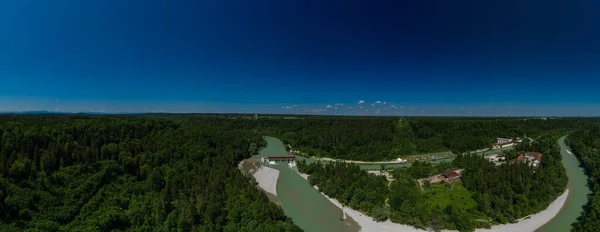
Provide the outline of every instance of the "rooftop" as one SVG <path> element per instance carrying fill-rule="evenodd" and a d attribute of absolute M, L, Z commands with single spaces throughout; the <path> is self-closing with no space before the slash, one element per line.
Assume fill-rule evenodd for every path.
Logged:
<path fill-rule="evenodd" d="M 534 159 L 538 161 L 541 161 L 542 155 L 542 153 L 538 152 L 526 152 L 525 154 L 526 156 L 530 156 L 531 158 L 531 156 L 535 157 Z"/>
<path fill-rule="evenodd" d="M 444 176 L 447 178 L 451 179 L 454 178 L 460 177 L 460 174 L 456 172 L 452 171 L 446 171 L 448 172 L 444 172 L 443 175 Z"/>
<path fill-rule="evenodd" d="M 528 158 L 524 156 L 520 156 L 510 161 L 513 163 L 516 162 L 524 161 Z"/>

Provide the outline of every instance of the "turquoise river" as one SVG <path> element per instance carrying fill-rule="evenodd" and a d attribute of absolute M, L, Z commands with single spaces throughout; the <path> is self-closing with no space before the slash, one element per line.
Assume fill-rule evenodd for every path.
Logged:
<path fill-rule="evenodd" d="M 356 223 L 351 220 L 341 221 L 342 213 L 341 209 L 337 207 L 330 202 L 315 189 L 310 186 L 307 181 L 286 164 L 270 165 L 280 171 L 277 186 L 277 196 L 274 200 L 281 204 L 286 215 L 292 218 L 295 223 L 307 232 L 335 232 L 358 231 L 360 227 Z M 561 148 L 562 161 L 567 173 L 569 180 L 568 187 L 570 190 L 567 201 L 558 214 L 558 215 L 545 225 L 536 231 L 555 232 L 569 231 L 572 224 L 582 212 L 590 190 L 587 186 L 587 178 L 577 159 L 569 150 L 564 141 L 565 137 L 561 137 L 558 141 Z M 259 156 L 283 156 L 288 155 L 283 144 L 279 139 L 271 137 L 265 137 L 268 146 L 260 152 Z M 375 166 L 367 164 L 363 169 L 376 169 Z M 296 157 L 299 159 L 306 159 L 301 157 Z"/>

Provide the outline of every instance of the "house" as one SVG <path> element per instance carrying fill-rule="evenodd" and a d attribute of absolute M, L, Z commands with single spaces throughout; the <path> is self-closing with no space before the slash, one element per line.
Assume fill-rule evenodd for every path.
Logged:
<path fill-rule="evenodd" d="M 443 173 L 430 176 L 426 178 L 424 178 L 417 180 L 421 185 L 426 181 L 430 182 L 432 184 L 436 184 L 445 181 L 449 182 L 456 181 L 460 180 L 461 174 L 464 169 L 450 169 Z"/>
<path fill-rule="evenodd" d="M 542 153 L 538 152 L 526 152 L 525 154 L 518 157 L 510 161 L 511 164 L 519 162 L 525 162 L 531 166 L 536 167 L 538 167 L 541 161 L 542 155 Z"/>
<path fill-rule="evenodd" d="M 494 149 L 498 149 L 508 147 L 514 146 L 518 144 L 517 142 L 508 142 L 504 143 L 494 144 L 492 148 Z"/>
<path fill-rule="evenodd" d="M 506 160 L 506 158 L 504 154 L 494 154 L 496 155 L 492 155 L 488 157 L 488 160 L 492 162 L 497 162 Z"/>
<path fill-rule="evenodd" d="M 499 161 L 503 161 L 506 160 L 505 154 L 499 154 L 496 156 Z"/>
<path fill-rule="evenodd" d="M 527 157 L 526 157 L 522 155 L 510 161 L 511 165 L 512 164 L 519 162 L 523 162 L 527 160 Z"/>
<path fill-rule="evenodd" d="M 446 179 L 448 181 L 454 181 L 460 179 L 461 175 L 461 174 L 455 171 L 447 171 L 442 174 Z"/>
<path fill-rule="evenodd" d="M 502 144 L 512 142 L 512 139 L 502 138 L 497 138 L 497 144 Z"/>
<path fill-rule="evenodd" d="M 523 155 L 528 156 L 541 159 L 542 153 L 538 152 L 527 152 Z"/>
<path fill-rule="evenodd" d="M 538 152 L 528 152 L 524 154 L 532 161 L 532 166 L 535 167 L 539 166 L 540 161 L 541 163 L 542 153 Z"/>
<path fill-rule="evenodd" d="M 506 147 L 516 146 L 518 143 L 522 141 L 523 140 L 517 139 L 516 139 L 498 138 L 497 139 L 497 143 L 492 146 L 493 149 L 498 149 Z"/>

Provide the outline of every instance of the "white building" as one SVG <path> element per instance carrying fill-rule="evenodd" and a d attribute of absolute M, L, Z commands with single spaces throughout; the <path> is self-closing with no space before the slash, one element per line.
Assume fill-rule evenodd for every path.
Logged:
<path fill-rule="evenodd" d="M 407 159 L 403 158 L 398 158 L 397 157 L 396 162 L 401 163 L 407 162 Z"/>
<path fill-rule="evenodd" d="M 521 141 L 517 139 L 498 138 L 497 139 L 497 143 L 492 146 L 493 149 L 498 149 L 507 147 L 511 147 L 516 145 Z"/>
<path fill-rule="evenodd" d="M 495 154 L 497 155 L 492 155 L 488 157 L 488 160 L 494 162 L 502 161 L 506 159 L 505 158 L 504 154 Z"/>
<path fill-rule="evenodd" d="M 503 144 L 507 143 L 512 142 L 512 139 L 502 138 L 497 138 L 497 144 Z"/>

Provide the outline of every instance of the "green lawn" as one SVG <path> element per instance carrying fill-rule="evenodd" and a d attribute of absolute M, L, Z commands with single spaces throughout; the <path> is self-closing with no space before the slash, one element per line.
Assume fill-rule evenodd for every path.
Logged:
<path fill-rule="evenodd" d="M 451 184 L 455 187 L 451 190 L 447 184 L 438 184 L 432 185 L 432 189 L 430 190 L 425 189 L 425 196 L 427 200 L 427 204 L 430 208 L 434 208 L 436 205 L 440 205 L 443 210 L 447 205 L 452 204 L 456 207 L 461 208 L 466 210 L 476 207 L 476 202 L 472 198 L 472 193 L 467 190 L 462 184 L 462 182 L 455 182 Z"/>

